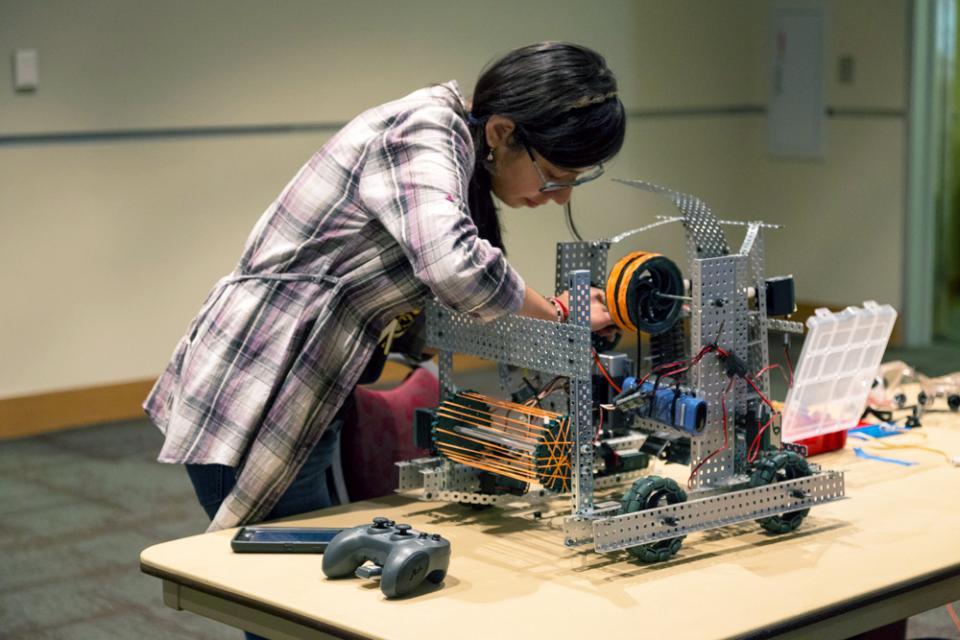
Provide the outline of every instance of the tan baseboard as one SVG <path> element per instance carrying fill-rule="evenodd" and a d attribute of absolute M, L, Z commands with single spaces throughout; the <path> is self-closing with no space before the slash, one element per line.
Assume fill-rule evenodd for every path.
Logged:
<path fill-rule="evenodd" d="M 30 436 L 60 430 L 113 421 L 143 417 L 142 403 L 152 387 L 154 379 L 62 391 L 58 391 L 5 399 L 0 399 L 0 440 Z"/>

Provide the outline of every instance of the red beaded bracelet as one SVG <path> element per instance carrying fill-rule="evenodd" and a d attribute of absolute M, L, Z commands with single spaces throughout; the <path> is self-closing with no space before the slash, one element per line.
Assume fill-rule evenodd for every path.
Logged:
<path fill-rule="evenodd" d="M 555 297 L 554 299 L 556 303 L 560 308 L 563 314 L 563 322 L 567 322 L 569 319 L 569 312 L 567 308 L 560 299 Z"/>
<path fill-rule="evenodd" d="M 562 323 L 566 322 L 568 320 L 569 316 L 567 309 L 559 299 L 555 297 L 551 297 L 546 300 L 555 307 L 557 315 L 557 322 Z"/>

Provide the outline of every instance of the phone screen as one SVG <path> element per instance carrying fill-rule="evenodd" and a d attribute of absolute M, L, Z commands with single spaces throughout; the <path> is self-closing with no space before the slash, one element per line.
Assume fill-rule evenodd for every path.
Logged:
<path fill-rule="evenodd" d="M 253 542 L 300 543 L 328 543 L 342 530 L 336 529 L 284 528 L 265 528 L 251 529 L 247 528 L 239 538 L 244 541 Z"/>

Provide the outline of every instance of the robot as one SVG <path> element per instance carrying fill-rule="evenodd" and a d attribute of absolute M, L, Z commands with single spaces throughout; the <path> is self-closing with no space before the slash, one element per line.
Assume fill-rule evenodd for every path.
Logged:
<path fill-rule="evenodd" d="M 754 520 L 772 534 L 794 531 L 812 507 L 844 498 L 844 473 L 821 469 L 780 438 L 780 415 L 770 400 L 768 333 L 803 334 L 803 324 L 780 318 L 795 311 L 792 277 L 765 278 L 763 232 L 775 225 L 720 221 L 701 199 L 645 182 L 620 181 L 671 199 L 680 213 L 603 241 L 562 242 L 557 247 L 556 291 L 570 291 L 570 320 L 563 324 L 513 316 L 485 324 L 432 302 L 427 308 L 427 344 L 439 350 L 440 406 L 417 414 L 414 431 L 419 445 L 432 449 L 437 455 L 398 463 L 400 492 L 419 492 L 419 499 L 502 506 L 520 500 L 534 501 L 569 493 L 571 513 L 563 519 L 564 543 L 568 546 L 590 545 L 603 554 L 625 549 L 641 562 L 661 562 L 675 556 L 688 533 Z M 608 271 L 609 247 L 629 236 L 666 224 L 682 224 L 686 242 L 687 281 L 673 261 L 659 254 L 639 251 L 628 254 Z M 455 351 L 496 361 L 502 389 L 510 399 L 496 399 L 456 388 L 452 376 Z M 590 285 L 604 287 L 613 319 L 622 330 L 641 332 L 635 359 L 591 335 L 589 324 Z M 646 472 L 651 457 L 691 466 L 687 485 Z M 728 245 L 723 226 L 746 226 L 743 244 L 735 251 Z M 598 501 L 595 491 L 624 486 L 621 500 Z"/>

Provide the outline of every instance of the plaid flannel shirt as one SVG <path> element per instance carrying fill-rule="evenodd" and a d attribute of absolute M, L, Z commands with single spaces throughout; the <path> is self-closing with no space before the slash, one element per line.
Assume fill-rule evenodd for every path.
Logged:
<path fill-rule="evenodd" d="M 478 236 L 467 207 L 467 189 L 475 159 L 471 136 L 461 115 L 463 100 L 455 81 L 422 90 L 361 114 L 333 137 L 307 162 L 255 225 L 236 270 L 215 285 L 144 404 L 145 411 L 166 436 L 158 461 L 172 463 L 222 464 L 237 467 L 237 482 L 209 526 L 214 530 L 257 521 L 267 514 L 294 478 L 314 445 L 353 389 L 385 326 L 396 316 L 420 307 L 429 295 L 455 309 L 488 320 L 521 309 L 525 285 L 500 252 Z"/>

